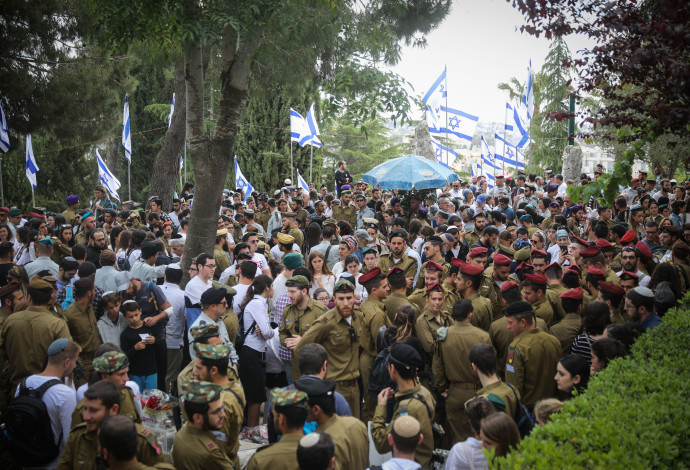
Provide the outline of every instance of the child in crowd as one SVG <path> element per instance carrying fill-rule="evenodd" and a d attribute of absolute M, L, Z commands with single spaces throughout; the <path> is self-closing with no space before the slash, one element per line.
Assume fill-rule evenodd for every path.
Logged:
<path fill-rule="evenodd" d="M 122 350 L 128 357 L 130 362 L 129 373 L 130 379 L 136 383 L 142 392 L 148 389 L 157 389 L 157 376 L 155 352 L 152 346 L 155 342 L 152 329 L 144 325 L 141 315 L 141 310 L 138 304 L 133 300 L 128 300 L 122 303 L 121 310 L 129 325 L 121 334 L 120 341 Z"/>

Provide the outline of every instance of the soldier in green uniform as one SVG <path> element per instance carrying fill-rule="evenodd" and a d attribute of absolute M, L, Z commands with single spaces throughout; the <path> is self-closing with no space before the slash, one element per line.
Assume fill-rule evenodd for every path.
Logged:
<path fill-rule="evenodd" d="M 221 274 L 231 265 L 228 255 L 228 230 L 224 228 L 216 231 L 215 245 L 213 255 L 215 263 L 214 277 L 215 281 L 219 279 Z"/>
<path fill-rule="evenodd" d="M 295 381 L 295 387 L 308 395 L 309 414 L 306 421 L 317 422 L 316 432 L 330 434 L 335 447 L 335 460 L 338 470 L 360 470 L 369 467 L 369 444 L 367 426 L 355 416 L 340 416 L 335 413 L 335 396 L 336 384 L 330 381 L 311 378 L 302 378 Z M 329 352 L 329 374 L 331 364 Z"/>
<path fill-rule="evenodd" d="M 308 397 L 305 392 L 298 390 L 282 390 L 274 387 L 271 397 L 273 404 L 271 420 L 272 419 L 277 433 L 282 436 L 279 442 L 258 449 L 247 465 L 247 470 L 261 470 L 265 469 L 276 470 L 293 470 L 299 468 L 297 460 L 297 451 L 300 439 L 305 435 L 303 429 L 308 413 Z"/>
<path fill-rule="evenodd" d="M 351 191 L 348 185 L 343 185 L 348 187 L 341 191 L 340 201 L 340 205 L 333 206 L 332 211 L 332 216 L 336 221 L 343 220 L 347 221 L 354 230 L 356 223 L 356 207 L 351 204 Z"/>
<path fill-rule="evenodd" d="M 296 218 L 301 220 L 302 227 L 306 228 L 307 224 L 307 218 L 309 213 L 303 206 L 303 199 L 300 195 L 292 198 L 292 211 L 296 214 Z"/>
<path fill-rule="evenodd" d="M 387 277 L 389 284 L 390 292 L 387 298 L 383 301 L 384 305 L 384 310 L 388 318 L 389 322 L 393 323 L 397 312 L 401 306 L 408 305 L 415 309 L 415 316 L 419 316 L 419 312 L 416 311 L 416 307 L 412 306 L 406 295 L 407 285 L 406 273 L 400 268 L 394 265 L 388 272 Z"/>
<path fill-rule="evenodd" d="M 605 302 L 609 308 L 610 314 L 610 322 L 619 324 L 624 323 L 627 319 L 627 313 L 624 309 L 624 300 L 626 293 L 625 289 L 618 285 L 611 284 L 607 282 L 602 281 L 598 283 L 599 291 L 598 296 L 596 300 Z"/>
<path fill-rule="evenodd" d="M 300 249 L 302 248 L 304 241 L 304 236 L 298 225 L 297 218 L 297 214 L 293 212 L 284 212 L 282 215 L 282 221 L 283 225 L 282 232 L 291 236 L 294 238 L 294 243 L 297 244 Z"/>
<path fill-rule="evenodd" d="M 280 250 L 282 251 L 284 256 L 290 253 L 295 253 L 301 256 L 301 254 L 293 249 L 293 245 L 295 244 L 296 240 L 294 236 L 280 232 L 276 236 L 280 246 Z"/>
<path fill-rule="evenodd" d="M 493 265 L 485 270 L 479 289 L 479 294 L 491 301 L 492 309 L 492 322 L 503 316 L 504 306 L 501 296 L 501 288 L 498 283 L 507 281 L 509 276 L 511 259 L 499 253 L 494 255 L 493 261 Z M 491 273 L 487 275 L 487 271 L 492 268 Z"/>
<path fill-rule="evenodd" d="M 74 226 L 79 225 L 79 219 L 76 213 L 79 207 L 79 197 L 74 194 L 68 195 L 65 201 L 67 208 L 61 215 L 65 218 L 67 224 Z"/>
<path fill-rule="evenodd" d="M 468 245 L 469 246 L 473 245 L 474 243 L 482 237 L 483 231 L 485 227 L 486 221 L 486 215 L 482 212 L 477 212 L 472 218 L 474 225 L 474 229 L 466 233 L 464 238 Z"/>
<path fill-rule="evenodd" d="M 479 295 L 478 289 L 480 284 L 483 271 L 483 267 L 468 264 L 459 260 L 453 264 L 459 264 L 459 274 L 456 279 L 456 288 L 461 298 L 471 300 L 473 307 L 473 313 L 471 317 L 471 324 L 487 332 L 492 322 L 492 313 L 491 302 L 486 298 Z"/>
<path fill-rule="evenodd" d="M 192 380 L 186 383 L 183 395 L 183 406 L 189 419 L 176 435 L 173 443 L 172 456 L 174 467 L 189 470 L 207 470 L 212 469 L 227 470 L 234 469 L 234 465 L 223 449 L 216 444 L 214 432 L 222 430 L 225 414 L 221 386 L 208 382 Z"/>
<path fill-rule="evenodd" d="M 473 433 L 465 412 L 465 402 L 475 396 L 475 392 L 479 387 L 479 383 L 471 367 L 469 360 L 469 353 L 473 346 L 481 343 L 490 344 L 489 334 L 471 324 L 474 307 L 471 299 L 461 299 L 453 305 L 453 318 L 455 324 L 447 328 L 445 335 L 439 334 L 436 355 L 433 361 L 433 370 L 436 391 L 440 394 L 446 394 L 446 414 L 450 423 L 452 443 L 463 441 Z"/>
<path fill-rule="evenodd" d="M 286 282 L 290 303 L 283 311 L 279 332 L 280 344 L 292 351 L 300 341 L 302 337 L 309 329 L 325 312 L 325 307 L 320 303 L 316 301 L 309 296 L 309 281 L 306 276 L 297 275 L 289 278 Z M 291 368 L 291 376 L 294 380 L 300 376 L 297 356 L 292 353 Z"/>
<path fill-rule="evenodd" d="M 549 208 L 550 215 L 541 222 L 542 231 L 546 232 L 550 226 L 554 223 L 554 220 L 556 216 L 561 214 L 561 208 L 560 203 L 556 201 L 552 201 L 549 205 L 548 210 Z"/>
<path fill-rule="evenodd" d="M 266 231 L 269 217 L 267 202 L 268 198 L 266 193 L 260 193 L 257 198 L 258 204 L 258 208 L 255 212 L 254 219 L 256 223 L 260 224 L 264 231 Z"/>
<path fill-rule="evenodd" d="M 138 461 L 137 456 L 137 451 L 138 431 L 136 425 L 129 419 L 123 416 L 120 415 L 116 416 L 108 416 L 100 423 L 98 431 L 99 455 L 108 468 L 114 469 L 143 470 L 167 469 L 175 470 L 172 465 L 165 463 L 157 463 L 152 466 L 146 465 Z"/>
<path fill-rule="evenodd" d="M 620 285 L 620 279 L 612 269 L 606 265 L 604 254 L 601 252 L 601 248 L 597 246 L 590 246 L 580 251 L 580 255 L 582 260 L 582 268 L 586 271 L 589 266 L 593 266 L 601 270 L 605 277 L 605 281 L 611 284 Z"/>
<path fill-rule="evenodd" d="M 438 337 L 437 330 L 442 327 L 447 327 L 451 326 L 455 323 L 447 310 L 442 310 L 445 292 L 440 284 L 434 283 L 427 287 L 426 292 L 427 306 L 421 315 L 417 318 L 415 326 L 416 335 L 423 348 L 428 354 L 433 355 L 435 351 Z"/>
<path fill-rule="evenodd" d="M 546 298 L 553 310 L 554 314 L 554 322 L 563 319 L 565 315 L 561 302 L 560 295 L 569 290 L 561 284 L 562 273 L 562 268 L 558 262 L 554 262 L 545 268 L 544 273 L 547 279 L 547 283 Z"/>
<path fill-rule="evenodd" d="M 509 416 L 514 418 L 517 408 L 517 399 L 519 399 L 519 394 L 509 385 L 501 381 L 497 374 L 497 353 L 494 347 L 490 344 L 481 343 L 472 347 L 469 354 L 469 361 L 474 372 L 478 377 L 483 387 L 475 393 L 479 397 L 484 397 L 493 404 L 497 410 L 506 412 Z"/>
<path fill-rule="evenodd" d="M 392 381 L 396 386 L 396 392 L 391 388 L 384 389 L 378 396 L 374 417 L 371 423 L 371 432 L 374 445 L 378 452 L 385 453 L 391 450 L 387 437 L 391 432 L 396 421 L 399 417 L 408 415 L 416 419 L 420 424 L 423 437 L 422 443 L 417 447 L 415 454 L 415 461 L 425 468 L 431 468 L 431 459 L 434 448 L 434 442 L 432 424 L 434 419 L 435 401 L 430 391 L 416 381 L 416 373 L 422 362 L 420 355 L 412 346 L 400 343 L 396 343 L 391 346 L 389 361 L 389 373 Z M 388 403 L 390 399 L 394 399 L 393 411 L 390 416 L 387 411 Z"/>
<path fill-rule="evenodd" d="M 583 289 L 579 286 L 578 288 L 567 290 L 560 296 L 562 307 L 566 313 L 563 319 L 552 324 L 549 329 L 549 333 L 559 340 L 564 355 L 570 354 L 571 347 L 575 337 L 582 331 L 582 322 L 581 315 L 583 304 Z"/>
<path fill-rule="evenodd" d="M 523 298 L 526 302 L 530 303 L 535 312 L 536 316 L 544 320 L 548 326 L 553 323 L 554 313 L 550 303 L 546 300 L 546 289 L 547 279 L 545 275 L 541 274 L 531 274 L 529 273 L 524 275 L 522 287 L 522 294 Z"/>
<path fill-rule="evenodd" d="M 436 283 L 441 285 L 443 278 L 443 268 L 440 264 L 433 262 L 427 264 L 423 274 L 424 278 L 424 285 L 428 286 Z M 408 300 L 416 309 L 416 314 L 421 314 L 427 306 L 427 299 L 426 288 L 422 287 L 418 287 L 408 296 Z M 452 300 L 444 288 L 444 305 L 441 309 L 449 311 L 452 307 Z M 420 271 L 420 277 L 422 274 Z"/>
<path fill-rule="evenodd" d="M 442 279 L 445 279 L 449 273 L 450 264 L 446 262 L 442 252 L 443 243 L 440 237 L 434 235 L 427 237 L 425 242 L 424 249 L 427 259 L 421 266 L 417 282 L 417 289 L 426 287 L 425 278 L 424 274 L 429 267 L 429 263 L 435 263 L 442 267 Z"/>
<path fill-rule="evenodd" d="M 99 468 L 97 461 L 98 451 L 97 433 L 100 423 L 108 416 L 113 416 L 119 414 L 120 398 L 120 391 L 116 385 L 109 381 L 102 380 L 89 386 L 84 395 L 84 422 L 74 427 L 71 432 L 67 441 L 57 469 L 62 470 L 82 469 L 86 470 Z M 137 431 L 137 446 L 136 457 L 138 461 L 146 465 L 154 465 L 163 461 L 160 449 L 155 434 L 140 425 L 135 424 Z"/>
<path fill-rule="evenodd" d="M 81 215 L 81 230 L 74 238 L 76 244 L 81 244 L 86 245 L 88 240 L 87 239 L 88 232 L 96 228 L 96 221 L 92 211 L 88 211 Z"/>
<path fill-rule="evenodd" d="M 98 375 L 100 380 L 107 381 L 114 383 L 120 391 L 120 398 L 118 414 L 129 418 L 139 425 L 142 421 L 135 400 L 134 392 L 125 384 L 128 380 L 129 360 L 125 354 L 117 351 L 109 351 L 97 357 L 93 361 L 93 369 Z M 83 416 L 85 403 L 85 397 L 77 405 L 72 415 L 72 422 L 71 426 L 74 427 L 84 422 Z"/>
<path fill-rule="evenodd" d="M 406 286 L 408 294 L 412 292 L 413 285 L 413 281 L 417 273 L 417 260 L 405 254 L 406 246 L 406 241 L 403 232 L 395 231 L 389 237 L 389 244 L 390 252 L 381 254 L 376 266 L 380 267 L 382 272 L 387 273 L 395 266 L 404 271 L 407 282 Z"/>
<path fill-rule="evenodd" d="M 350 406 L 355 417 L 360 417 L 360 393 L 357 380 L 360 375 L 359 368 L 359 348 L 364 326 L 363 315 L 360 309 L 354 307 L 354 287 L 349 281 L 342 279 L 334 287 L 335 308 L 322 315 L 301 338 L 293 353 L 298 355 L 302 346 L 311 343 L 319 343 L 325 348 L 328 354 L 328 367 L 327 378 L 336 383 L 336 389 L 346 400 Z"/>
<path fill-rule="evenodd" d="M 94 309 L 92 304 L 94 299 L 95 291 L 94 284 L 95 274 L 78 279 L 74 284 L 74 296 L 76 300 L 63 312 L 66 319 L 73 340 L 79 344 L 82 349 L 80 356 L 80 363 L 84 367 L 87 378 L 91 371 L 94 354 L 100 343 L 100 339 Z"/>
<path fill-rule="evenodd" d="M 520 394 L 522 402 L 531 410 L 540 399 L 553 397 L 556 390 L 554 376 L 558 360 L 563 356 L 560 342 L 554 336 L 537 330 L 534 325 L 535 314 L 530 304 L 526 302 L 519 301 L 506 306 L 507 327 L 515 336 L 508 349 L 506 365 L 506 381 L 515 387 Z"/>

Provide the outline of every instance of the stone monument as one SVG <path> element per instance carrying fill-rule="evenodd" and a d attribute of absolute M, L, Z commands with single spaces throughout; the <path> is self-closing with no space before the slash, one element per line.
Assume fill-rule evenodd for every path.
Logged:
<path fill-rule="evenodd" d="M 562 159 L 563 161 L 562 172 L 565 181 L 572 180 L 579 184 L 581 172 L 582 172 L 583 157 L 582 148 L 579 146 L 569 145 L 564 148 Z"/>
<path fill-rule="evenodd" d="M 426 121 L 421 121 L 415 128 L 415 155 L 417 155 L 436 161 L 434 149 L 431 142 L 431 138 Z"/>

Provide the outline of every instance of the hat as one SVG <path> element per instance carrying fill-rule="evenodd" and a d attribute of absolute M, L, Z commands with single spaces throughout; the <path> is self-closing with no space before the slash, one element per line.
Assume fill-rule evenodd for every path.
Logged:
<path fill-rule="evenodd" d="M 360 276 L 357 281 L 360 285 L 364 285 L 367 282 L 373 279 L 379 275 L 381 274 L 381 269 L 378 267 L 374 267 L 374 268 L 368 271 Z"/>
<path fill-rule="evenodd" d="M 225 299 L 226 291 L 212 287 L 210 287 L 202 293 L 200 299 L 200 303 L 204 305 L 212 305 L 219 304 Z"/>
<path fill-rule="evenodd" d="M 106 250 L 101 251 L 99 258 L 99 259 L 102 265 L 104 261 L 109 261 L 114 263 L 116 260 L 116 256 L 115 252 L 109 249 L 104 249 Z"/>
<path fill-rule="evenodd" d="M 603 271 L 593 265 L 590 265 L 587 269 L 587 274 L 590 274 L 598 276 L 605 278 L 605 275 Z"/>
<path fill-rule="evenodd" d="M 287 389 L 283 389 L 276 387 L 271 392 L 271 400 L 276 407 L 293 406 L 298 406 L 306 408 L 308 404 L 308 396 L 304 391 L 293 389 L 291 390 Z"/>
<path fill-rule="evenodd" d="M 558 185 L 554 184 L 548 184 L 546 187 L 546 191 L 549 192 L 559 191 L 558 190 Z"/>
<path fill-rule="evenodd" d="M 5 213 L 9 212 L 9 208 L 2 206 L 4 207 L 0 207 L 0 212 L 4 212 Z"/>
<path fill-rule="evenodd" d="M 206 404 L 217 400 L 221 397 L 222 387 L 219 385 L 204 381 L 190 380 L 183 385 L 184 392 L 183 394 L 185 402 L 200 404 Z"/>
<path fill-rule="evenodd" d="M 555 263 L 552 263 L 547 266 L 546 267 L 544 271 L 552 270 L 561 270 L 562 268 L 562 266 L 557 262 L 553 262 Z"/>
<path fill-rule="evenodd" d="M 566 270 L 566 272 L 569 271 L 573 271 L 577 273 L 578 273 L 578 275 L 582 273 L 582 269 L 579 265 L 575 264 L 571 265 L 569 265 Z"/>
<path fill-rule="evenodd" d="M 598 238 L 596 243 L 596 247 L 598 247 L 603 251 L 609 251 L 613 250 L 613 246 L 610 242 L 603 238 Z"/>
<path fill-rule="evenodd" d="M 504 175 L 498 175 L 494 178 L 497 179 L 504 179 Z"/>
<path fill-rule="evenodd" d="M 450 242 L 454 242 L 455 240 L 453 236 L 451 234 L 447 233 L 443 233 L 441 236 L 441 238 L 445 241 Z"/>
<path fill-rule="evenodd" d="M 128 289 L 132 276 L 129 271 L 122 271 L 115 274 L 114 279 L 116 283 L 116 288 L 118 292 Z"/>
<path fill-rule="evenodd" d="M 549 207 L 560 207 L 560 203 L 559 203 L 556 201 L 552 201 L 549 205 Z"/>
<path fill-rule="evenodd" d="M 9 210 L 8 215 L 10 217 L 21 216 L 23 213 L 22 209 L 14 208 Z"/>
<path fill-rule="evenodd" d="M 622 280 L 639 279 L 639 276 L 635 273 L 628 271 L 624 271 L 620 274 L 619 278 Z M 0 296 L 1 298 L 1 293 Z"/>
<path fill-rule="evenodd" d="M 214 323 L 207 323 L 203 324 L 191 327 L 189 332 L 195 342 L 205 339 L 219 336 L 219 329 L 218 324 Z"/>
<path fill-rule="evenodd" d="M 632 230 L 628 230 L 621 238 L 621 242 L 624 243 L 629 243 L 634 241 L 636 237 L 636 233 Z"/>
<path fill-rule="evenodd" d="M 350 235 L 345 235 L 341 237 L 341 243 L 345 243 L 351 251 L 353 251 L 357 250 L 358 246 L 358 244 L 357 240 L 354 236 Z"/>
<path fill-rule="evenodd" d="M 580 287 L 572 289 L 566 291 L 558 297 L 564 299 L 579 300 L 583 300 L 583 289 Z"/>
<path fill-rule="evenodd" d="M 282 244 L 289 245 L 293 244 L 295 240 L 293 236 L 280 232 L 275 236 L 278 240 L 278 242 Z"/>
<path fill-rule="evenodd" d="M 599 255 L 601 252 L 601 248 L 597 246 L 590 246 L 580 251 L 580 256 L 583 258 L 590 258 Z"/>
<path fill-rule="evenodd" d="M 514 289 L 518 289 L 521 287 L 516 282 L 510 281 L 504 281 L 502 284 L 500 289 L 501 293 L 504 293 Z"/>
<path fill-rule="evenodd" d="M 94 287 L 95 275 L 96 274 L 91 274 L 91 275 L 84 277 L 79 278 L 79 279 L 74 282 L 74 286 L 78 289 L 90 289 Z"/>
<path fill-rule="evenodd" d="M 218 360 L 227 359 L 230 355 L 231 350 L 229 346 L 222 344 L 214 345 L 195 342 L 193 347 L 195 352 L 197 356 L 205 359 L 214 360 Z"/>
<path fill-rule="evenodd" d="M 332 218 L 328 218 L 322 222 L 323 226 L 329 226 L 329 225 L 335 228 L 337 227 L 336 220 Z"/>
<path fill-rule="evenodd" d="M 523 314 L 530 313 L 534 314 L 533 308 L 529 303 L 522 301 L 517 301 L 519 302 L 514 302 L 510 304 L 506 307 L 505 314 L 506 317 L 510 317 Z"/>
<path fill-rule="evenodd" d="M 426 268 L 424 268 L 428 271 L 441 271 L 441 272 L 445 269 L 441 265 L 429 259 L 426 263 Z"/>
<path fill-rule="evenodd" d="M 638 252 L 640 257 L 643 262 L 647 262 L 653 258 L 653 254 L 649 248 L 644 242 L 640 241 L 639 241 L 636 246 L 637 252 Z"/>
<path fill-rule="evenodd" d="M 369 217 L 365 217 L 361 220 L 366 224 L 371 224 L 376 226 L 377 228 L 379 223 L 379 222 L 377 219 Z"/>
<path fill-rule="evenodd" d="M 97 372 L 110 374 L 129 366 L 129 359 L 124 353 L 117 351 L 109 351 L 94 359 L 92 363 L 93 369 Z"/>
<path fill-rule="evenodd" d="M 281 214 L 283 218 L 296 218 L 297 216 L 297 214 L 293 212 L 291 212 L 287 211 L 289 212 L 284 212 Z"/>
<path fill-rule="evenodd" d="M 7 284 L 1 288 L 0 289 L 0 299 L 3 299 L 15 292 L 21 290 L 21 286 L 20 283 L 16 281 L 12 281 Z"/>
<path fill-rule="evenodd" d="M 309 283 L 308 278 L 302 275 L 294 276 L 288 278 L 285 285 L 288 287 L 309 288 Z"/>
<path fill-rule="evenodd" d="M 286 269 L 293 270 L 299 267 L 303 267 L 303 261 L 301 255 L 297 253 L 288 253 L 282 257 L 281 261 L 283 265 L 284 265 Z"/>
<path fill-rule="evenodd" d="M 525 282 L 540 285 L 546 285 L 547 283 L 547 279 L 545 275 L 541 274 L 532 274 L 528 273 L 523 276 L 525 277 L 524 278 Z"/>
<path fill-rule="evenodd" d="M 532 249 L 531 256 L 534 257 L 545 257 L 549 256 L 547 252 L 538 249 L 534 249 L 533 251 Z"/>
<path fill-rule="evenodd" d="M 67 206 L 68 205 L 69 206 L 75 204 L 79 202 L 79 198 L 78 195 L 74 194 L 70 194 L 72 195 L 67 196 L 65 200 Z"/>
<path fill-rule="evenodd" d="M 559 229 L 561 230 L 557 230 L 556 234 L 556 238 L 566 238 L 568 237 L 568 233 L 567 230 L 563 229 Z"/>
<path fill-rule="evenodd" d="M 483 267 L 469 264 L 470 263 L 461 263 L 459 267 L 462 274 L 469 276 L 478 276 L 482 274 L 484 270 Z"/>
<path fill-rule="evenodd" d="M 83 221 L 87 218 L 93 216 L 94 216 L 93 212 L 89 210 L 83 214 L 82 213 L 81 220 Z"/>
<path fill-rule="evenodd" d="M 493 264 L 496 266 L 509 266 L 512 260 L 508 257 L 499 253 L 500 254 L 495 254 L 493 260 Z"/>
<path fill-rule="evenodd" d="M 294 381 L 294 384 L 297 389 L 305 393 L 310 397 L 333 396 L 335 392 L 336 383 L 331 381 L 310 377 L 304 377 Z"/>
<path fill-rule="evenodd" d="M 354 285 L 350 282 L 348 280 L 342 279 L 335 284 L 334 291 L 333 289 L 334 294 L 339 293 L 353 293 L 355 289 Z"/>
<path fill-rule="evenodd" d="M 489 198 L 484 194 L 480 194 L 477 198 L 477 202 L 480 203 L 484 203 Z"/>
<path fill-rule="evenodd" d="M 583 206 L 579 204 L 576 204 L 570 207 L 570 212 L 572 213 L 576 212 L 580 210 L 583 210 Z"/>
<path fill-rule="evenodd" d="M 603 291 L 609 293 L 613 295 L 624 296 L 626 293 L 625 289 L 620 286 L 603 281 L 598 282 L 598 288 Z"/>
<path fill-rule="evenodd" d="M 531 253 L 531 244 L 529 240 L 527 239 L 521 238 L 517 238 L 514 243 L 515 249 L 519 251 L 519 250 L 526 249 L 528 250 L 528 254 L 527 258 L 528 258 L 530 253 Z"/>
<path fill-rule="evenodd" d="M 635 183 L 640 181 L 640 179 L 638 178 L 633 178 L 631 181 L 631 183 Z"/>
<path fill-rule="evenodd" d="M 426 293 L 427 295 L 432 292 L 444 292 L 444 290 L 441 284 L 435 282 L 430 285 L 426 287 Z"/>
<path fill-rule="evenodd" d="M 403 277 L 404 275 L 404 270 L 397 266 L 393 266 L 388 272 L 386 276 L 387 277 L 394 276 L 398 273 L 403 273 Z M 2 293 L 1 295 L 2 290 L 0 290 L 0 298 L 2 297 Z"/>
<path fill-rule="evenodd" d="M 632 289 L 634 292 L 644 297 L 650 298 L 654 298 L 654 294 L 652 290 L 646 287 L 639 286 Z"/>
<path fill-rule="evenodd" d="M 529 270 L 533 271 L 534 267 L 534 266 L 526 262 L 527 261 L 523 261 L 515 268 L 515 272 L 518 272 L 524 270 Z"/>
<path fill-rule="evenodd" d="M 368 233 L 365 229 L 359 229 L 355 231 L 355 236 L 356 238 L 363 239 L 367 241 L 372 241 L 374 240 Z"/>
<path fill-rule="evenodd" d="M 407 414 L 401 414 L 393 423 L 392 429 L 394 434 L 403 438 L 407 438 L 408 439 L 413 438 L 421 433 L 421 426 L 418 420 L 412 416 Z"/>
<path fill-rule="evenodd" d="M 52 356 L 64 351 L 69 342 L 68 338 L 59 338 L 51 343 L 48 348 L 47 351 L 48 356 Z"/>
<path fill-rule="evenodd" d="M 228 234 L 228 230 L 225 228 L 224 228 L 216 231 L 216 237 L 220 237 Z"/>
<path fill-rule="evenodd" d="M 141 245 L 141 257 L 145 259 L 149 258 L 158 254 L 159 251 L 161 251 L 162 247 L 160 244 L 155 241 L 151 240 L 145 240 Z"/>
<path fill-rule="evenodd" d="M 488 252 L 488 249 L 484 247 L 475 247 L 470 252 L 469 251 L 468 258 L 473 259 L 477 257 L 480 257 L 487 256 Z"/>
<path fill-rule="evenodd" d="M 394 343 L 390 349 L 389 361 L 394 363 L 398 367 L 402 367 L 409 371 L 410 370 L 414 370 L 422 366 L 423 364 L 420 354 L 412 346 L 402 343 Z"/>
<path fill-rule="evenodd" d="M 52 291 L 53 288 L 50 282 L 48 282 L 37 276 L 34 276 L 32 280 L 31 280 L 29 284 L 29 288 L 37 290 L 46 291 Z"/>
<path fill-rule="evenodd" d="M 573 236 L 571 239 L 572 242 L 575 243 L 579 244 L 585 248 L 589 247 L 591 246 L 588 241 L 576 236 Z"/>

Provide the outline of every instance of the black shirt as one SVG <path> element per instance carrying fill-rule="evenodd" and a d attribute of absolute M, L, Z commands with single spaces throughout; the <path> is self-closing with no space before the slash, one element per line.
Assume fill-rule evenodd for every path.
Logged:
<path fill-rule="evenodd" d="M 143 350 L 133 349 L 138 342 L 142 341 L 141 334 L 146 334 L 153 335 L 153 330 L 143 324 L 140 328 L 134 329 L 129 326 L 122 332 L 120 337 L 122 351 L 126 354 L 130 362 L 129 369 L 129 374 L 137 376 L 148 376 L 157 373 L 154 344 L 147 344 Z"/>

